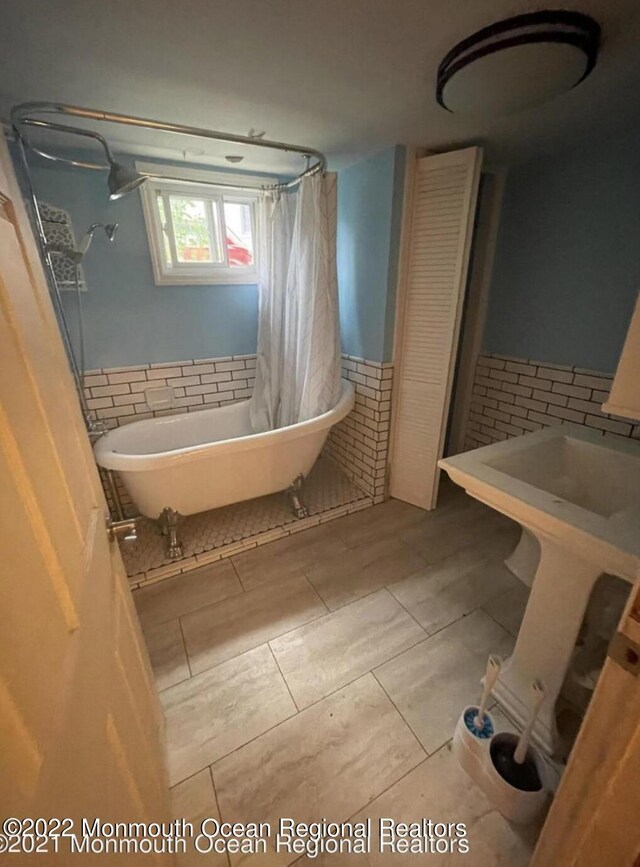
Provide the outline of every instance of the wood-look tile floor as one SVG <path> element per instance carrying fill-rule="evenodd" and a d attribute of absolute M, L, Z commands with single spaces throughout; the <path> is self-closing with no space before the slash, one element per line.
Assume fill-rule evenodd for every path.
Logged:
<path fill-rule="evenodd" d="M 509 654 L 526 604 L 526 590 L 502 564 L 518 539 L 518 527 L 447 485 L 436 510 L 428 514 L 396 499 L 134 592 L 166 719 L 168 762 L 176 814 L 193 821 L 207 815 L 230 821 L 274 821 L 285 815 L 302 821 L 392 817 L 402 822 L 431 817 L 434 821 L 466 823 L 471 852 L 463 856 L 397 856 L 398 863 L 442 863 L 452 867 L 525 867 L 532 851 L 533 835 L 516 830 L 495 811 L 457 765 L 449 746 L 460 708 L 477 698 L 488 653 Z M 182 863 L 281 865 L 308 860 L 300 855 L 204 856 L 192 852 Z M 396 864 L 394 857 L 373 852 L 368 855 L 339 855 L 313 859 L 316 864 Z"/>

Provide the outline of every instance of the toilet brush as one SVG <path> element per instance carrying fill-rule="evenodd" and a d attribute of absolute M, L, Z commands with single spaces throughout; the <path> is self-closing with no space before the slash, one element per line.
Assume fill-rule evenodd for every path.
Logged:
<path fill-rule="evenodd" d="M 520 738 L 504 737 L 494 738 L 491 747 L 491 758 L 496 769 L 502 778 L 513 787 L 522 791 L 531 792 L 540 790 L 542 786 L 536 762 L 529 748 L 533 727 L 545 695 L 544 687 L 540 681 L 535 680 L 532 687 L 532 700 L 530 718 Z"/>
<path fill-rule="evenodd" d="M 521 736 L 513 756 L 514 762 L 521 766 L 524 763 L 528 750 L 534 724 L 545 695 L 544 687 L 540 681 L 536 679 L 532 686 L 533 698 L 530 719 Z"/>
<path fill-rule="evenodd" d="M 489 701 L 493 687 L 500 673 L 502 665 L 502 661 L 499 656 L 492 654 L 488 658 L 487 668 L 484 680 L 484 686 L 480 704 L 476 711 L 474 708 L 469 708 L 465 714 L 465 724 L 471 733 L 477 737 L 484 738 L 490 737 L 493 733 L 493 727 L 490 719 L 486 714 L 487 705 Z"/>

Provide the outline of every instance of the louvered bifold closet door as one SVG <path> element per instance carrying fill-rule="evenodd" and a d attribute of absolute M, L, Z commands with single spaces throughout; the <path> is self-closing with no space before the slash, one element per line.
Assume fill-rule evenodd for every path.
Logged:
<path fill-rule="evenodd" d="M 393 447 L 390 482 L 390 495 L 426 509 L 434 508 L 437 494 L 439 472 L 437 463 L 443 452 L 469 262 L 483 151 L 477 147 L 416 159 L 411 202 L 407 269 L 400 313 Z"/>

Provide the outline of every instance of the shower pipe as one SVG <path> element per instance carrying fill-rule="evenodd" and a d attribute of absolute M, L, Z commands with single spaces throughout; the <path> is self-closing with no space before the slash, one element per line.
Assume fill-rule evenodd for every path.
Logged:
<path fill-rule="evenodd" d="M 307 167 L 301 174 L 287 182 L 270 185 L 240 185 L 209 181 L 206 185 L 249 191 L 283 191 L 295 187 L 301 180 L 326 170 L 327 162 L 325 156 L 318 150 L 304 146 L 268 140 L 255 136 L 244 136 L 202 128 L 76 106 L 62 103 L 29 102 L 17 105 L 11 111 L 11 123 L 19 136 L 21 125 L 32 126 L 87 136 L 97 139 L 102 144 L 111 165 L 114 161 L 106 140 L 97 133 L 84 129 L 34 117 L 33 114 L 56 114 L 97 121 L 112 123 L 216 141 L 233 143 L 299 154 L 307 160 Z M 30 148 L 45 158 L 81 168 L 104 170 L 110 166 L 76 160 L 49 153 L 27 143 Z M 144 178 L 163 180 L 178 180 L 183 183 L 184 179 L 145 173 Z M 308 165 L 314 159 L 314 165 Z"/>
<path fill-rule="evenodd" d="M 55 313 L 60 329 L 64 347 L 74 380 L 81 409 L 89 434 L 102 432 L 102 426 L 95 421 L 88 407 L 84 390 L 83 376 L 80 372 L 76 359 L 64 311 L 60 290 L 53 266 L 52 252 L 49 248 L 44 230 L 38 201 L 33 184 L 25 148 L 30 147 L 19 129 L 15 129 L 15 135 L 23 173 L 23 178 L 30 207 L 32 211 L 36 237 L 51 292 Z"/>

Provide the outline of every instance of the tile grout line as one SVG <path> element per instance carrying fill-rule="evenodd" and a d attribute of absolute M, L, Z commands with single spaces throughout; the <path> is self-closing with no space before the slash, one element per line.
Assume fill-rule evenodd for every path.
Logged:
<path fill-rule="evenodd" d="M 398 602 L 426 633 L 430 637 L 434 636 L 444 629 L 461 619 L 480 609 L 489 602 L 506 592 L 510 592 L 510 590 L 505 590 L 497 591 L 486 599 L 480 604 L 459 616 L 449 623 L 431 632 L 426 628 L 395 594 L 391 588 L 397 584 L 401 583 L 421 573 L 415 572 L 405 578 L 384 586 L 397 602 Z M 463 572 L 452 584 L 456 584 L 460 581 L 469 576 L 474 570 L 485 566 L 498 565 L 493 559 L 478 552 L 478 563 L 473 565 Z M 439 567 L 447 562 L 446 561 L 456 556 L 460 552 L 458 551 L 438 561 L 427 565 L 427 570 L 433 568 Z M 496 623 L 508 632 L 509 630 L 492 617 Z M 463 548 L 459 551 L 464 551 L 468 549 Z M 490 616 L 489 612 L 485 612 Z M 446 589 L 449 589 L 450 584 Z"/>
<path fill-rule="evenodd" d="M 213 768 L 212 765 L 208 765 L 209 776 L 211 780 L 214 796 L 215 803 L 218 815 L 222 821 L 222 814 L 213 772 Z M 225 852 L 226 857 L 227 865 L 230 865 L 230 856 L 228 852 Z"/>
<path fill-rule="evenodd" d="M 300 571 L 303 578 L 310 588 L 313 593 L 324 607 L 327 615 L 328 614 L 332 613 L 330 609 L 325 601 L 319 593 L 312 581 L 307 574 L 305 570 L 306 567 L 303 567 Z M 320 619 L 320 617 L 313 619 Z M 325 614 L 320 616 L 326 616 Z M 314 622 L 313 620 L 308 622 Z"/>
<path fill-rule="evenodd" d="M 310 589 L 314 592 L 320 603 L 324 605 L 326 612 L 303 623 L 293 627 L 285 632 L 270 637 L 265 643 L 269 644 L 270 649 L 273 655 L 273 651 L 269 643 L 278 638 L 283 637 L 311 623 L 317 622 L 330 615 L 346 608 L 376 593 L 380 593 L 382 590 L 386 590 L 391 597 L 411 618 L 424 633 L 424 638 L 409 647 L 390 657 L 383 662 L 377 664 L 374 668 L 378 668 L 396 658 L 403 653 L 422 643 L 426 640 L 458 622 L 465 617 L 479 610 L 481 610 L 495 622 L 497 626 L 513 637 L 513 634 L 483 609 L 483 605 L 490 600 L 486 600 L 482 603 L 469 611 L 462 614 L 458 617 L 434 631 L 430 632 L 421 624 L 395 595 L 390 591 L 389 587 L 394 585 L 384 586 L 362 596 L 345 605 L 333 610 L 329 609 L 324 600 L 320 597 L 312 583 L 302 569 L 299 575 L 310 585 Z M 232 656 L 214 663 L 213 665 L 194 673 L 191 665 L 191 661 L 186 646 L 186 642 L 183 629 L 182 617 L 199 612 L 209 607 L 215 607 L 230 599 L 234 598 L 234 596 L 241 597 L 243 592 L 251 592 L 245 590 L 222 599 L 209 605 L 205 605 L 186 615 L 182 615 L 177 618 L 180 626 L 182 641 L 188 667 L 190 673 L 189 677 L 184 678 L 176 683 L 162 689 L 158 692 L 164 692 L 167 690 L 184 683 L 188 680 L 227 662 L 240 657 L 245 653 L 255 649 L 262 644 L 258 644 L 253 647 L 247 648 Z M 289 689 L 289 686 L 276 658 L 276 663 Z M 358 677 L 363 676 L 369 672 L 373 673 L 374 669 L 370 669 Z M 232 564 L 239 581 L 240 579 L 234 564 Z M 334 694 L 340 687 L 327 694 L 328 695 Z M 321 697 L 310 704 L 314 704 L 323 699 Z M 350 681 L 345 685 L 355 682 L 358 678 Z M 297 708 L 297 702 L 292 697 Z M 489 598 L 495 598 L 498 594 Z M 437 564 L 429 564 L 429 566 L 434 565 L 438 565 Z M 446 557 L 443 561 L 450 558 Z M 401 582 L 392 582 L 394 584 Z"/>
<path fill-rule="evenodd" d="M 381 589 L 385 591 L 392 601 L 396 602 L 418 627 L 424 634 L 425 639 L 431 637 L 425 628 L 419 622 L 391 592 L 387 586 L 386 586 Z"/>
<path fill-rule="evenodd" d="M 293 719 L 299 716 L 307 710 L 317 704 L 321 701 L 334 695 L 352 685 L 359 680 L 373 673 L 369 671 L 364 674 L 359 676 L 349 683 L 342 686 L 313 703 L 304 707 L 284 718 L 277 723 L 267 729 L 244 743 L 236 747 L 217 759 L 212 763 L 208 765 L 210 769 L 213 778 L 215 765 L 252 743 L 283 725 Z M 425 758 L 392 784 L 387 788 L 390 788 L 406 776 L 413 770 L 431 757 L 424 748 L 418 739 L 416 738 L 419 746 L 425 753 Z M 202 771 L 207 765 L 205 765 L 184 779 L 189 779 Z M 173 788 L 185 780 L 181 780 L 170 786 Z M 437 750 L 431 755 L 436 755 Z M 413 731 L 410 732 L 416 737 Z M 373 678 L 378 683 L 377 678 Z M 382 794 L 388 789 L 385 789 Z M 402 719 L 404 723 L 404 717 Z"/>
<path fill-rule="evenodd" d="M 431 637 L 426 635 L 418 641 L 399 651 L 383 661 L 378 663 L 373 667 L 366 670 L 358 674 L 350 680 L 345 683 L 340 685 L 301 708 L 300 712 L 316 705 L 330 696 L 334 695 L 341 690 L 352 685 L 362 678 L 370 674 L 373 675 L 375 669 L 379 668 L 418 646 Z"/>
<path fill-rule="evenodd" d="M 190 656 L 187 647 L 182 620 L 182 616 L 177 617 L 184 652 L 189 672 L 190 678 L 194 677 L 193 676 L 193 669 L 192 671 Z"/>
<path fill-rule="evenodd" d="M 212 774 L 214 766 L 217 764 L 267 734 L 273 731 L 282 725 L 298 716 L 302 711 L 296 711 L 283 718 L 283 719 L 256 735 L 246 742 L 239 745 L 223 755 L 219 757 L 209 765 L 212 769 Z"/>
<path fill-rule="evenodd" d="M 360 813 L 404 780 L 411 774 L 427 762 L 440 751 L 441 747 L 432 754 L 427 754 L 423 759 L 376 795 L 364 804 L 359 807 L 344 820 L 346 822 L 353 822 Z M 302 864 L 307 855 L 303 853 L 299 858 L 289 864 Z"/>
<path fill-rule="evenodd" d="M 237 554 L 229 556 L 229 561 L 238 580 L 242 589 L 242 593 L 248 592 L 246 588 L 235 563 L 234 559 Z"/>
<path fill-rule="evenodd" d="M 215 800 L 216 804 L 216 808 L 218 811 L 218 815 L 222 820 L 222 813 L 220 809 L 220 802 L 218 799 L 218 791 L 216 788 L 216 782 L 213 776 L 213 766 L 208 764 L 209 776 L 211 779 L 211 784 L 213 788 L 213 796 Z M 225 852 L 226 859 L 228 867 L 230 867 L 231 863 L 231 857 L 228 852 Z"/>
<path fill-rule="evenodd" d="M 404 718 L 396 708 L 396 710 L 415 738 L 418 745 L 425 754 L 423 758 L 412 767 L 363 804 L 354 809 L 352 813 L 343 821 L 348 822 L 353 821 L 360 813 L 403 781 L 411 774 L 421 767 L 443 749 L 444 749 L 451 743 L 451 739 L 449 739 L 431 754 L 426 750 L 409 725 Z M 219 815 L 223 820 L 223 815 L 218 801 L 213 772 L 213 764 L 208 766 L 214 786 L 214 792 Z M 307 856 L 303 852 L 301 856 L 288 864 L 301 864 Z M 394 702 L 390 698 L 375 676 L 375 680 L 394 707 L 396 707 Z M 283 721 L 268 731 L 270 731 L 287 721 Z"/>
<path fill-rule="evenodd" d="M 418 622 L 413 619 L 424 634 L 419 640 L 382 661 L 378 663 L 373 667 L 359 674 L 350 680 L 327 693 L 301 708 L 299 707 L 292 694 L 285 676 L 281 669 L 273 650 L 271 646 L 271 641 L 284 636 L 275 636 L 266 642 L 272 654 L 289 692 L 294 703 L 299 712 L 315 705 L 324 699 L 335 694 L 344 688 L 351 685 L 361 678 L 373 673 L 375 669 L 380 667 L 395 659 L 404 653 L 418 646 L 431 637 Z M 282 635 L 286 635 L 290 634 L 298 629 L 303 628 L 311 623 L 317 623 L 327 617 L 337 612 L 329 610 L 328 613 L 297 627 Z M 361 601 L 361 599 L 367 597 L 362 597 L 336 610 L 341 611 Z M 369 596 L 374 595 L 374 593 L 379 593 L 387 589 L 383 587 L 373 593 L 366 595 Z M 392 594 L 388 594 L 393 601 L 396 601 Z M 234 659 L 237 658 L 243 654 L 238 654 Z M 225 663 L 217 663 L 220 665 Z M 244 653 L 249 651 L 242 651 Z M 255 650 L 257 648 L 251 648 Z M 214 669 L 216 666 L 212 666 Z M 209 672 L 211 669 L 207 669 Z"/>
<path fill-rule="evenodd" d="M 201 768 L 183 779 L 174 784 L 169 786 L 169 790 L 170 792 L 174 789 L 186 782 L 192 779 L 196 776 L 201 773 L 204 768 Z"/>
<path fill-rule="evenodd" d="M 236 592 L 230 593 L 213 602 L 203 604 L 199 607 L 192 610 L 184 611 L 181 615 L 172 616 L 165 620 L 164 619 L 148 623 L 147 626 L 153 628 L 170 623 L 174 620 L 178 620 L 200 612 L 204 609 L 228 600 L 232 598 L 243 596 L 244 591 L 241 584 L 240 590 Z M 144 635 L 144 628 L 141 623 L 141 627 Z M 138 613 L 138 619 L 140 622 L 140 616 Z M 179 576 L 170 576 L 175 577 Z M 215 564 L 207 564 L 211 565 Z"/>
<path fill-rule="evenodd" d="M 287 716 L 267 729 L 221 756 L 208 766 L 212 769 L 219 762 L 234 754 L 259 738 L 276 729 L 280 726 L 303 713 L 305 711 L 352 685 L 363 678 L 371 675 L 380 686 L 400 715 L 403 721 L 411 731 L 416 738 L 420 747 L 426 754 L 424 761 L 434 755 L 448 743 L 451 739 L 447 741 L 430 755 L 415 734 L 412 729 L 382 686 L 375 673 L 375 670 L 396 659 L 404 653 L 417 647 L 430 639 L 433 635 L 426 635 L 425 638 L 406 648 L 370 669 L 358 675 L 348 682 L 337 687 L 333 690 L 300 709 L 292 695 L 285 677 L 281 670 L 277 660 L 269 643 L 270 642 L 266 642 L 272 655 L 294 704 L 297 710 L 293 713 Z M 435 635 L 463 619 L 467 615 L 463 615 L 452 623 L 432 634 Z M 208 765 L 204 765 L 184 779 L 188 779 L 203 770 Z M 173 784 L 172 788 L 185 780 L 179 780 Z M 510 635 L 510 633 L 502 627 L 506 634 Z"/>
<path fill-rule="evenodd" d="M 371 673 L 377 683 L 383 692 L 412 734 L 421 748 L 425 753 L 428 759 L 431 755 L 431 754 L 424 745 L 411 725 L 395 702 L 376 675 L 375 670 L 372 670 Z"/>
<path fill-rule="evenodd" d="M 186 677 L 175 683 L 168 686 L 161 688 L 159 688 L 154 676 L 154 682 L 158 696 L 162 695 L 168 690 L 172 688 L 186 683 L 193 678 L 191 674 Z"/>
<path fill-rule="evenodd" d="M 325 700 L 352 685 L 363 678 L 373 674 L 373 670 L 371 669 L 359 675 L 349 682 L 338 687 L 310 704 L 303 707 L 288 715 L 278 722 L 253 737 L 247 741 L 239 745 L 223 755 L 219 757 L 212 763 L 204 765 L 182 780 L 177 781 L 169 788 L 173 788 L 181 783 L 201 772 L 204 768 L 208 766 L 212 769 L 212 774 L 215 765 L 267 734 L 273 731 L 284 724 L 300 715 L 310 708 Z M 282 676 L 289 693 L 290 691 L 286 679 Z M 292 695 L 291 697 L 296 708 L 298 707 Z M 424 750 L 419 741 L 420 748 Z M 274 653 L 269 646 L 272 654 Z M 376 677 L 373 678 L 378 682 Z M 398 655 L 405 651 L 401 651 Z M 407 650 L 412 649 L 407 647 Z M 397 658 L 395 656 L 391 658 Z"/>
<path fill-rule="evenodd" d="M 383 587 L 373 593 L 355 600 L 337 611 L 329 611 L 315 618 L 297 626 L 286 632 L 271 638 L 253 647 L 246 649 L 232 657 L 215 663 L 215 664 L 184 679 L 180 682 L 164 688 L 161 692 L 165 692 L 190 680 L 198 677 L 206 672 L 210 672 L 216 668 L 230 661 L 239 659 L 243 655 L 266 645 L 268 646 L 290 694 L 295 706 L 299 712 L 316 704 L 331 695 L 333 695 L 347 686 L 351 685 L 361 678 L 373 672 L 375 668 L 378 668 L 395 659 L 399 656 L 421 644 L 432 636 L 428 634 L 420 624 L 417 624 L 424 634 L 420 639 L 412 644 L 380 662 L 376 663 L 374 667 L 360 673 L 350 680 L 311 702 L 311 703 L 300 708 L 293 697 L 286 678 L 280 667 L 277 659 L 271 646 L 271 642 L 290 634 L 313 623 L 317 623 L 333 614 L 359 602 L 363 599 L 387 589 Z M 391 595 L 393 602 L 397 600 Z M 219 600 L 222 602 L 227 600 Z M 220 603 L 213 603 L 214 605 Z"/>
<path fill-rule="evenodd" d="M 463 543 L 453 552 L 437 560 L 430 563 L 421 552 L 416 545 L 402 539 L 404 543 L 425 560 L 427 567 L 434 566 L 462 551 L 473 547 L 478 544 L 478 540 L 473 540 L 467 544 Z M 477 524 L 481 524 L 479 530 L 483 529 L 483 524 L 487 522 L 492 523 L 495 519 L 493 515 L 481 515 L 472 522 L 471 527 L 472 530 L 478 531 Z M 503 527 L 499 526 L 493 530 L 489 529 L 488 534 L 500 531 Z M 464 518 L 464 514 L 459 517 Z"/>
<path fill-rule="evenodd" d="M 391 589 L 391 587 L 400 582 L 394 582 L 389 585 L 385 585 L 385 589 L 391 596 L 405 611 L 425 633 L 427 637 L 431 637 L 432 634 L 419 622 L 417 618 L 404 604 L 401 600 L 397 598 Z M 416 572 L 409 576 L 405 579 L 401 579 L 402 581 L 412 577 L 412 575 L 420 574 Z"/>
<path fill-rule="evenodd" d="M 483 606 L 490 600 L 485 600 L 485 602 L 462 614 L 446 625 L 440 627 L 431 633 L 427 633 L 429 638 L 434 637 L 446 629 L 475 613 L 481 610 L 488 617 L 509 636 L 516 638 L 510 631 L 484 610 Z"/>
<path fill-rule="evenodd" d="M 266 643 L 268 647 L 272 657 L 276 665 L 289 694 L 295 707 L 297 712 L 294 716 L 300 713 L 301 710 L 296 701 L 286 678 L 282 670 L 269 640 Z"/>
<path fill-rule="evenodd" d="M 255 645 L 246 648 L 234 655 L 218 661 L 207 667 L 191 675 L 192 679 L 219 666 L 236 659 L 249 652 L 265 645 L 272 641 L 285 636 L 309 624 L 314 623 L 326 616 L 327 616 L 327 611 L 306 621 L 295 626 L 283 633 L 280 633 L 262 641 Z M 205 606 L 197 611 L 191 613 L 198 613 L 202 611 L 207 607 L 213 607 L 235 597 L 227 597 L 218 603 L 214 603 L 210 606 Z M 179 683 L 183 683 L 190 678 L 186 678 Z M 240 598 L 242 594 L 237 594 L 237 597 Z M 164 689 L 169 689 L 169 686 Z"/>
<path fill-rule="evenodd" d="M 423 562 L 423 567 L 427 566 L 423 556 L 401 540 L 390 535 L 382 541 L 399 545 L 398 549 L 391 554 L 385 554 L 381 557 L 375 558 L 354 570 L 347 575 L 343 575 L 341 583 L 346 583 L 351 579 L 363 573 L 372 566 L 376 566 L 383 560 L 395 559 L 398 555 L 403 553 L 401 549 L 405 548 Z M 305 566 L 301 570 L 316 592 L 324 601 L 329 611 L 334 612 L 344 608 L 356 601 L 388 587 L 389 584 L 383 583 L 376 588 L 365 591 L 359 596 L 335 607 L 331 608 L 322 596 L 313 579 L 306 570 L 311 567 Z M 351 547 L 343 540 L 347 547 L 347 551 L 331 555 L 322 561 L 327 565 L 327 560 L 343 557 L 356 551 L 357 548 L 370 548 L 372 543 L 364 543 Z M 418 572 L 413 572 L 392 582 L 392 584 L 405 580 Z M 318 562 L 311 565 L 318 566 Z"/>
<path fill-rule="evenodd" d="M 233 656 L 216 662 L 212 665 L 194 673 L 191 668 L 190 660 L 182 631 L 182 618 L 189 615 L 183 615 L 177 619 L 180 624 L 190 675 L 176 683 L 158 690 L 163 693 L 172 688 L 212 670 L 219 666 L 236 659 L 249 652 L 267 644 L 275 660 L 279 670 L 289 690 L 289 686 L 272 649 L 270 643 L 275 640 L 286 636 L 312 623 L 317 623 L 332 614 L 336 613 L 369 597 L 386 590 L 394 601 L 404 610 L 424 633 L 424 637 L 415 643 L 381 662 L 336 689 L 317 699 L 303 708 L 299 708 L 296 701 L 292 698 L 299 711 L 303 710 L 316 704 L 323 699 L 354 683 L 359 679 L 370 673 L 375 676 L 375 671 L 408 651 L 413 649 L 469 616 L 481 610 L 500 628 L 508 635 L 515 638 L 513 633 L 496 620 L 489 612 L 484 611 L 483 607 L 489 600 L 460 615 L 453 620 L 430 633 L 391 592 L 387 585 L 364 595 L 337 609 L 327 609 L 326 613 L 321 614 L 282 633 L 273 636 L 265 641 L 251 647 L 246 648 Z M 209 607 L 214 607 L 234 597 L 230 596 L 188 614 L 198 613 Z M 325 603 L 319 596 L 319 602 Z M 240 597 L 241 593 L 234 596 Z"/>
<path fill-rule="evenodd" d="M 427 633 L 423 627 L 418 624 L 425 634 L 420 640 L 389 657 L 382 662 L 378 663 L 373 667 L 359 674 L 351 680 L 320 697 L 304 707 L 300 708 L 300 712 L 301 712 L 317 704 L 324 699 L 332 695 L 334 695 L 342 689 L 352 685 L 360 679 L 367 676 L 368 674 L 372 674 L 376 680 L 375 671 L 385 665 L 401 656 L 405 653 L 416 648 L 445 630 L 459 622 L 478 610 L 482 610 L 482 606 L 479 606 L 470 612 L 463 614 L 450 623 L 440 628 L 431 634 Z M 511 633 L 500 624 L 494 621 L 508 636 L 513 637 Z M 361 600 L 355 600 L 356 602 Z M 380 588 L 384 590 L 385 588 Z M 319 620 L 323 618 L 318 618 Z M 352 604 L 356 603 L 348 603 Z M 314 622 L 318 621 L 310 621 Z"/>
<path fill-rule="evenodd" d="M 273 725 L 251 738 L 247 741 L 239 745 L 223 755 L 220 756 L 212 762 L 208 762 L 203 765 L 184 779 L 189 779 L 209 766 L 212 770 L 215 765 L 252 743 L 262 736 L 267 734 L 286 722 L 294 718 L 299 715 L 300 711 L 295 711 Z M 179 780 L 169 788 L 174 788 L 185 780 Z"/>
<path fill-rule="evenodd" d="M 516 640 L 518 635 L 517 631 L 515 634 L 508 629 L 501 623 L 489 612 L 484 609 L 484 605 L 491 600 L 487 600 L 484 604 L 474 611 L 482 610 L 495 624 L 503 629 L 509 635 Z M 491 598 L 493 599 L 497 598 L 497 596 Z"/>

